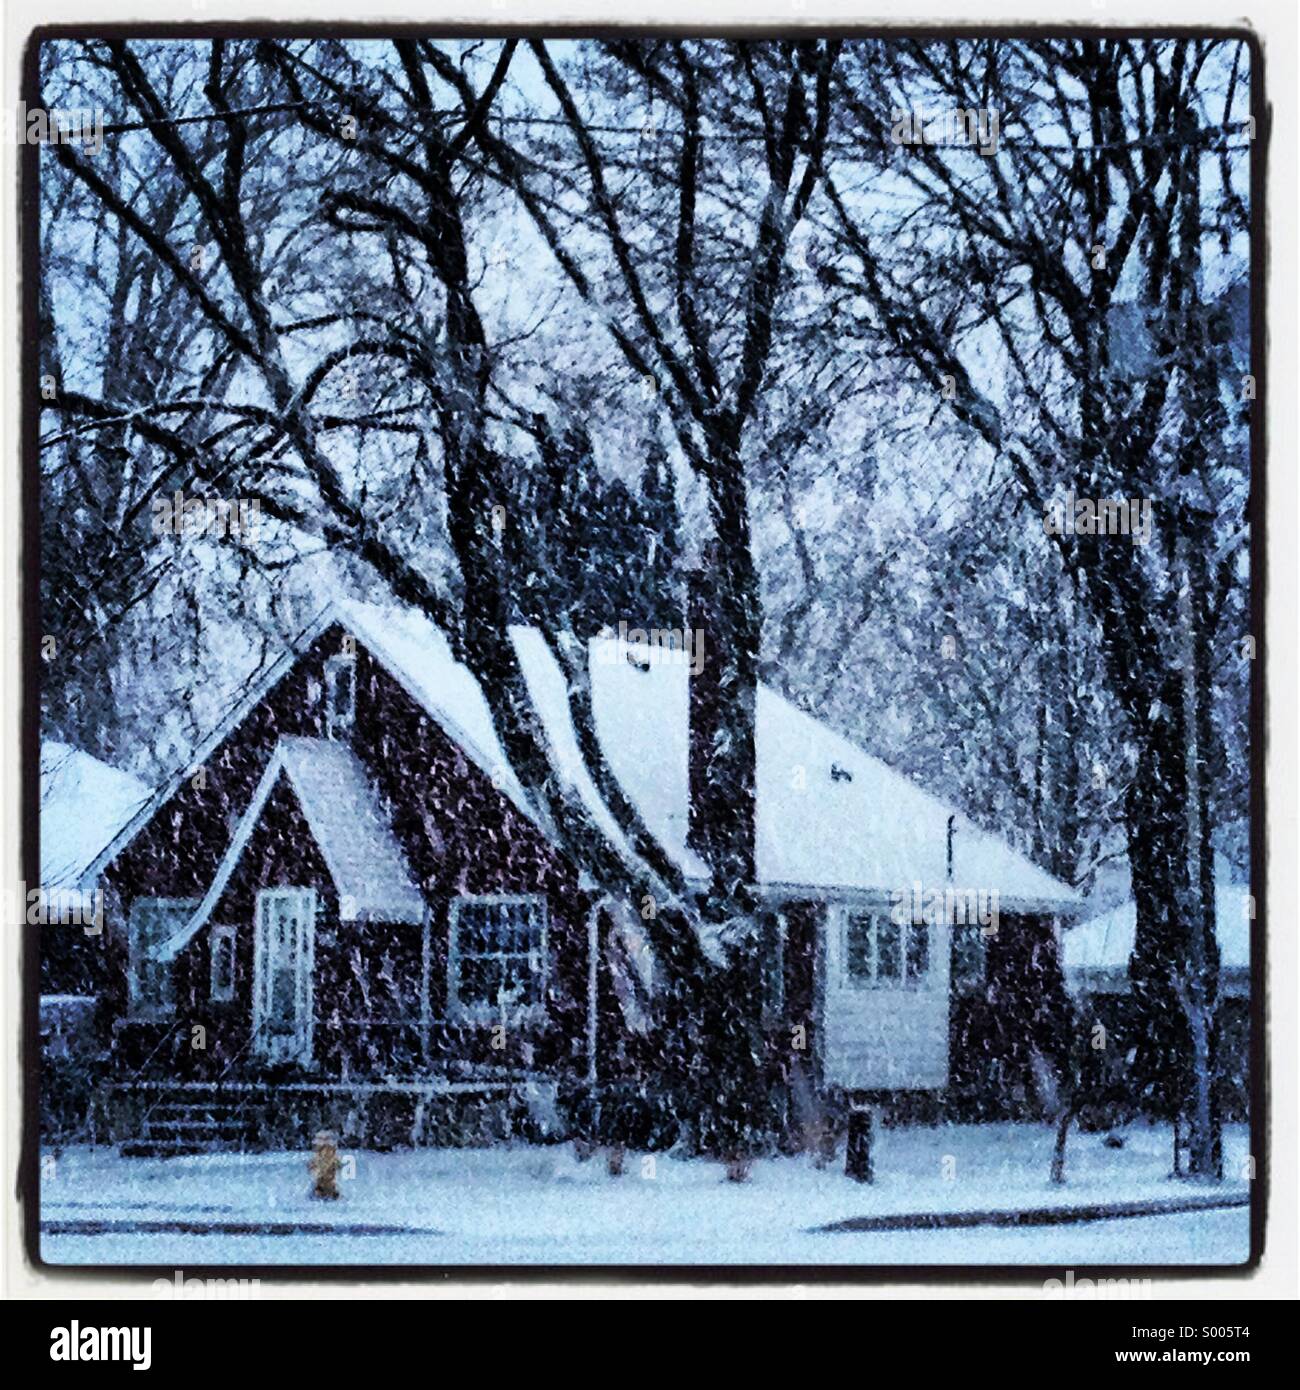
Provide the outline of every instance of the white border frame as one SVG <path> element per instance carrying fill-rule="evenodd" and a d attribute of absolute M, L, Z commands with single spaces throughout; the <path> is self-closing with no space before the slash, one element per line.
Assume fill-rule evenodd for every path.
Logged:
<path fill-rule="evenodd" d="M 991 24 L 1252 25 L 1264 43 L 1273 120 L 1266 235 L 1270 249 L 1267 289 L 1269 390 L 1266 402 L 1268 465 L 1267 718 L 1300 688 L 1300 645 L 1292 636 L 1300 602 L 1300 549 L 1291 542 L 1293 522 L 1300 513 L 1300 475 L 1294 445 L 1300 434 L 1300 394 L 1290 387 L 1300 369 L 1300 241 L 1297 212 L 1300 91 L 1295 0 L 1250 0 L 1238 9 L 1215 0 L 1144 0 L 1126 7 L 1113 0 L 987 0 L 979 13 L 955 0 L 919 8 L 908 0 L 878 0 L 868 15 L 857 0 L 788 0 L 756 6 L 743 0 L 714 0 L 707 22 L 720 25 Z M 1269 1084 L 1270 1182 L 1265 1261 L 1246 1279 L 1197 1270 L 1175 1281 L 1152 1280 L 1158 1296 L 1222 1301 L 1300 1296 L 1300 1193 L 1291 1178 L 1300 1163 L 1300 939 L 1286 929 L 1269 933 L 1266 991 L 1272 1064 Z M 5 408 L 0 410 L 6 465 L 0 472 L 0 543 L 4 575 L 0 600 L 0 885 L 22 888 L 19 736 L 21 707 L 21 473 L 18 467 L 19 355 L 30 350 L 21 337 L 16 147 L 0 145 L 0 223 L 4 228 Z M 499 7 L 436 0 L 389 0 L 372 20 L 428 24 L 480 20 L 483 24 L 565 22 L 604 28 L 619 23 L 647 26 L 646 7 L 626 0 L 507 0 Z M 1283 922 L 1281 866 L 1300 858 L 1300 723 L 1270 717 L 1267 729 L 1269 915 Z M 64 1297 L 149 1298 L 149 1279 L 131 1274 L 32 1268 L 26 1261 L 20 1211 L 10 1183 L 5 1226 L 4 1291 L 16 1299 Z M 179 9 L 173 0 L 131 0 L 110 18 L 164 24 L 201 20 L 359 23 L 353 0 L 203 0 Z M 37 25 L 105 22 L 105 8 L 91 0 L 9 0 L 0 16 L 5 104 L 12 110 L 19 97 L 22 48 Z M 7 1173 L 17 1173 L 21 1149 L 21 930 L 10 928 L 4 986 L 0 988 L 0 1027 L 5 1028 L 5 1156 Z M 263 1286 L 262 1297 L 332 1299 L 482 1296 L 483 1282 L 449 1278 L 404 1289 L 392 1283 L 281 1281 Z M 848 1296 L 884 1300 L 947 1297 L 1013 1300 L 1046 1296 L 1033 1274 L 1020 1283 L 909 1282 L 905 1273 L 891 1284 L 857 1285 Z M 527 1297 L 626 1297 L 634 1289 L 664 1297 L 662 1282 L 600 1282 L 593 1272 L 584 1282 L 535 1280 L 509 1287 Z M 761 1300 L 844 1297 L 845 1286 L 794 1281 L 747 1286 L 744 1296 Z M 700 9 L 684 0 L 665 0 L 654 9 L 655 24 L 699 25 Z M 682 1290 L 695 1300 L 732 1299 L 735 1287 L 721 1279 Z"/>

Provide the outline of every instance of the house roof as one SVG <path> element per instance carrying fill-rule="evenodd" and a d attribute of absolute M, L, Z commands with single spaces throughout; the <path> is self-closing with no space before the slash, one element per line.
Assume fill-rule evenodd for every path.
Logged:
<path fill-rule="evenodd" d="M 1067 984 L 1076 989 L 1095 989 L 1102 985 L 1122 989 L 1127 986 L 1129 960 L 1134 947 L 1136 931 L 1136 906 L 1131 898 L 1108 911 L 1092 917 L 1065 932 L 1062 955 Z M 1249 886 L 1233 882 L 1227 860 L 1216 855 L 1216 885 L 1215 904 L 1216 932 L 1222 971 L 1248 974 L 1250 966 L 1250 937 L 1253 907 Z"/>
<path fill-rule="evenodd" d="M 998 894 L 1001 903 L 1068 910 L 1081 901 L 1075 891 L 905 777 L 760 683 L 756 698 L 757 864 L 760 887 L 903 891 L 919 880 L 927 889 L 947 883 L 948 823 L 954 821 L 952 883 Z M 610 637 L 590 642 L 588 665 L 596 730 L 608 763 L 651 831 L 689 878 L 704 879 L 706 867 L 687 846 L 689 669 L 684 662 L 633 662 L 640 651 Z M 389 669 L 525 810 L 528 804 L 496 737 L 485 698 L 471 674 L 456 662 L 441 632 L 418 613 L 344 601 L 336 606 L 340 619 Z M 573 785 L 607 834 L 622 838 L 585 768 L 569 712 L 566 679 L 544 636 L 534 628 L 513 627 L 511 638 L 552 747 L 554 764 Z"/>
<path fill-rule="evenodd" d="M 948 830 L 952 819 L 953 885 L 998 894 L 1002 907 L 1073 912 L 1082 901 L 1076 892 L 1005 843 L 761 683 L 756 698 L 757 806 L 757 863 L 760 885 L 773 890 L 894 892 L 920 882 L 926 890 L 948 883 Z M 592 640 L 587 651 L 597 734 L 610 766 L 648 826 L 689 879 L 705 879 L 706 867 L 686 844 L 687 810 L 688 668 L 683 664 L 653 663 L 643 670 L 627 659 L 636 652 L 613 638 Z M 456 660 L 442 631 L 415 610 L 336 599 L 300 636 L 293 651 L 277 659 L 199 749 L 191 763 L 202 763 L 311 642 L 335 622 L 351 632 L 527 816 L 542 824 L 500 746 L 486 700 L 470 671 Z M 517 625 L 510 634 L 552 749 L 553 760 L 607 834 L 620 843 L 622 834 L 587 773 L 569 712 L 566 678 L 542 633 Z M 91 868 L 102 869 L 181 784 L 182 771 L 124 828 Z"/>
<path fill-rule="evenodd" d="M 208 890 L 193 917 L 162 948 L 164 958 L 174 957 L 210 919 L 277 782 L 284 776 L 291 785 L 338 893 L 341 919 L 413 923 L 421 922 L 425 906 L 373 787 L 359 758 L 344 743 L 288 736 L 279 741 L 247 810 L 240 820 Z"/>
<path fill-rule="evenodd" d="M 46 740 L 40 748 L 40 884 L 47 890 L 74 890 L 83 887 L 87 869 L 149 799 L 152 791 L 144 782 L 68 744 Z"/>

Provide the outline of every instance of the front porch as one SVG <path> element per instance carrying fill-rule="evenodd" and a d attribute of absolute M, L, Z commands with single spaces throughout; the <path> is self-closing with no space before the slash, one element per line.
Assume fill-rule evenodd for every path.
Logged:
<path fill-rule="evenodd" d="M 315 1079 L 211 1081 L 124 1080 L 109 1084 L 105 1136 L 126 1157 L 160 1158 L 216 1152 L 263 1152 L 279 1148 L 309 1147 L 317 1130 L 329 1130 L 345 1145 L 382 1151 L 403 1147 L 458 1146 L 514 1137 L 555 1137 L 559 1126 L 556 1083 L 505 1068 L 459 1069 L 456 1075 L 435 1075 L 418 1080 L 336 1081 Z"/>

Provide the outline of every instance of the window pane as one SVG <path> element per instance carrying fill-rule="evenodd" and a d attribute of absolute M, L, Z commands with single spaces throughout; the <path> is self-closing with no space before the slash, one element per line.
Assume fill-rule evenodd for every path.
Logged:
<path fill-rule="evenodd" d="M 542 987 L 543 975 L 539 969 L 533 969 L 530 964 L 523 973 L 521 984 L 520 1004 L 533 1005 L 542 1003 Z"/>
<path fill-rule="evenodd" d="M 508 952 L 519 949 L 516 945 L 516 925 L 521 916 L 523 910 L 520 905 L 511 903 L 496 904 L 493 910 L 493 932 L 491 949 L 498 952 Z"/>
<path fill-rule="evenodd" d="M 194 899 L 163 903 L 157 900 L 141 899 L 133 904 L 130 912 L 128 946 L 131 966 L 132 1006 L 143 1013 L 165 1012 L 173 1007 L 172 968 L 170 962 L 155 960 L 156 953 L 189 919 L 198 904 Z"/>
<path fill-rule="evenodd" d="M 902 927 L 888 917 L 877 918 L 877 947 L 876 978 L 880 980 L 898 980 L 901 976 Z"/>
<path fill-rule="evenodd" d="M 499 989 L 505 988 L 515 1005 L 541 1003 L 545 970 L 544 945 L 545 903 L 530 899 L 522 901 L 487 902 L 480 900 L 462 900 L 456 907 L 456 948 L 459 978 L 458 997 L 462 1006 L 497 1006 Z"/>
<path fill-rule="evenodd" d="M 269 1012 L 273 1019 L 293 1019 L 296 981 L 295 960 L 288 950 L 277 951 L 270 969 L 270 991 Z"/>
<path fill-rule="evenodd" d="M 219 999 L 228 998 L 234 992 L 234 974 L 235 940 L 232 932 L 223 931 L 214 935 L 211 940 L 212 960 L 211 986 L 213 995 Z"/>
<path fill-rule="evenodd" d="M 519 1003 L 533 1002 L 536 996 L 535 981 L 537 977 L 530 967 L 529 958 L 525 956 L 512 956 L 504 958 L 503 973 L 505 988 Z"/>
<path fill-rule="evenodd" d="M 171 973 L 169 963 L 148 959 L 139 963 L 137 974 L 140 988 L 140 1003 L 147 1008 L 162 1008 L 170 1004 Z"/>
<path fill-rule="evenodd" d="M 515 949 L 523 953 L 540 953 L 543 942 L 543 914 L 539 904 L 529 903 L 519 907 L 516 922 Z"/>
<path fill-rule="evenodd" d="M 962 924 L 953 929 L 954 950 L 953 959 L 954 985 L 958 988 L 977 988 L 983 985 L 985 978 L 986 957 L 985 940 L 980 928 Z"/>
<path fill-rule="evenodd" d="M 499 959 L 491 957 L 462 958 L 459 964 L 459 998 L 462 1005 L 496 1004 L 498 987 L 501 980 L 501 967 Z"/>
<path fill-rule="evenodd" d="M 929 959 L 929 927 L 923 923 L 911 923 L 908 928 L 907 951 L 907 975 L 910 980 L 924 977 L 928 971 Z"/>
<path fill-rule="evenodd" d="M 458 943 L 461 953 L 466 955 L 481 954 L 489 949 L 490 926 L 485 905 L 479 904 L 462 904 L 459 909 L 457 919 Z"/>
<path fill-rule="evenodd" d="M 355 660 L 335 658 L 326 668 L 327 723 L 329 730 L 346 730 L 352 726 L 355 708 Z"/>
<path fill-rule="evenodd" d="M 849 916 L 846 934 L 846 953 L 848 974 L 851 979 L 868 980 L 872 979 L 872 945 L 871 916 L 863 914 Z"/>

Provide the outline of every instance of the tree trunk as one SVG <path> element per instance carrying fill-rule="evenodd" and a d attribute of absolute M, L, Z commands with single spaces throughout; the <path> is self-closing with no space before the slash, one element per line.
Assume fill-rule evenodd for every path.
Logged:
<path fill-rule="evenodd" d="M 1139 745 L 1137 768 L 1126 799 L 1126 823 L 1137 925 L 1130 972 L 1139 1038 L 1138 1088 L 1167 1117 L 1185 1111 L 1189 1132 L 1189 1175 L 1205 1178 L 1214 1175 L 1214 1143 L 1210 1101 L 1211 1043 L 1214 998 L 1212 960 L 1205 950 L 1203 902 L 1200 891 L 1199 854 L 1193 852 L 1187 803 L 1189 746 L 1183 736 L 1181 673 L 1174 671 L 1166 678 L 1160 714 L 1149 722 Z M 1195 890 L 1190 878 L 1195 864 Z M 1200 844 L 1199 825 L 1194 838 Z"/>

